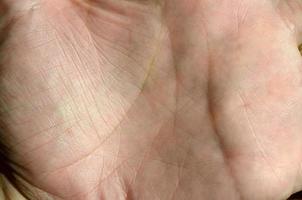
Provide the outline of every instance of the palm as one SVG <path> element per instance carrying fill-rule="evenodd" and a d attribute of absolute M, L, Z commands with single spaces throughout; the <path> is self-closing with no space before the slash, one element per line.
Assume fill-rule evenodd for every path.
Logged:
<path fill-rule="evenodd" d="M 273 7 L 273 3 L 240 3 L 234 0 L 223 3 L 178 0 L 162 3 L 146 2 L 139 4 L 132 2 L 103 1 L 89 4 L 81 1 L 53 0 L 38 5 L 35 9 L 19 12 L 9 38 L 4 45 L 3 51 L 10 53 L 3 61 L 5 67 L 2 73 L 3 118 L 10 133 L 9 137 L 15 153 L 14 159 L 28 168 L 27 177 L 33 185 L 42 189 L 57 199 L 201 199 L 282 199 L 300 187 L 301 125 L 302 96 L 300 71 L 301 61 L 294 35 L 290 30 L 284 16 L 286 12 L 285 5 Z"/>

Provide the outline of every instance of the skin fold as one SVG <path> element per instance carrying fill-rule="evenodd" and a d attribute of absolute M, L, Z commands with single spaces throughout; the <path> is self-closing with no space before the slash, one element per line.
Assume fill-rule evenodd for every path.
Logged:
<path fill-rule="evenodd" d="M 302 61 L 298 46 L 301 42 L 302 1 L 295 0 L 110 0 L 1 0 L 1 22 L 0 85 L 0 117 L 2 126 L 5 131 L 1 133 L 10 151 L 10 159 L 24 168 L 18 170 L 27 182 L 29 188 L 37 199 L 66 200 L 229 200 L 282 200 L 302 189 L 301 163 L 302 151 Z"/>

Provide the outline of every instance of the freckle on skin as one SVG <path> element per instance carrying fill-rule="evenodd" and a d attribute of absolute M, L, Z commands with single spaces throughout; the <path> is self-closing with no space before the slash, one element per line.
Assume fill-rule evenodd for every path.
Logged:
<path fill-rule="evenodd" d="M 244 102 L 242 105 L 243 107 L 247 109 L 248 108 L 249 108 L 251 104 L 247 102 Z"/>

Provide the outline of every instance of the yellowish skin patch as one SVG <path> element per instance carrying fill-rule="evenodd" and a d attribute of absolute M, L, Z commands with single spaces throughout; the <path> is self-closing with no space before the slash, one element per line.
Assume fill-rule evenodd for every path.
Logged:
<path fill-rule="evenodd" d="M 161 46 L 160 42 L 163 34 L 163 30 L 162 28 L 159 34 L 158 41 L 156 44 L 158 45 L 156 45 L 154 55 L 153 55 L 149 65 L 148 68 L 147 72 L 141 87 L 141 90 L 143 90 L 147 83 L 149 78 L 151 75 L 153 70 L 154 70 L 156 63 L 156 59 L 159 54 L 160 54 L 161 50 Z"/>

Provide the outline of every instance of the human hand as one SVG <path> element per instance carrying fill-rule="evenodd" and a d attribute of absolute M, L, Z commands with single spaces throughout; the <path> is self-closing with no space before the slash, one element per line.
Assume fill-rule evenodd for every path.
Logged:
<path fill-rule="evenodd" d="M 9 23 L 4 30 L 6 36 L 1 48 L 1 121 L 4 128 L 3 134 L 11 153 L 9 158 L 26 169 L 20 172 L 30 184 L 32 189 L 37 188 L 47 193 L 50 199 L 78 200 L 159 199 L 191 200 L 225 199 L 268 200 L 285 199 L 292 193 L 302 189 L 301 171 L 302 139 L 302 89 L 301 58 L 297 46 L 302 40 L 299 21 L 302 3 L 298 0 L 269 1 L 227 0 L 150 0 L 140 1 L 110 0 L 3 0 L 10 10 L 6 16 Z"/>

